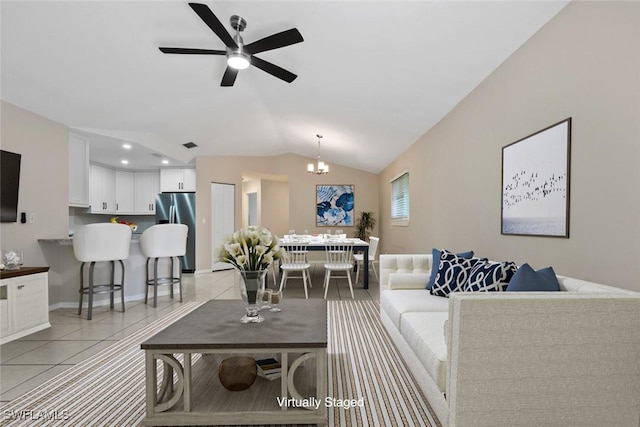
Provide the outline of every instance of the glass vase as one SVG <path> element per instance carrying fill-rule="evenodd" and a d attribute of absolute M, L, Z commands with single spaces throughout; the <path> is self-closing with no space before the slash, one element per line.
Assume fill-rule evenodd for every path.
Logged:
<path fill-rule="evenodd" d="M 242 298 L 245 303 L 246 314 L 241 319 L 241 323 L 256 323 L 261 322 L 265 319 L 260 314 L 260 304 L 264 292 L 265 282 L 266 270 L 261 270 L 259 271 L 240 271 L 240 277 L 239 284 Z"/>

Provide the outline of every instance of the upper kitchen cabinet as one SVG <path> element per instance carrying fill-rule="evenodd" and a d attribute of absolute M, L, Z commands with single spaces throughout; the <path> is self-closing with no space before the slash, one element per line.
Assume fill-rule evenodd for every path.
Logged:
<path fill-rule="evenodd" d="M 196 176 L 195 169 L 161 169 L 161 192 L 196 192 Z"/>
<path fill-rule="evenodd" d="M 89 167 L 89 141 L 84 137 L 70 132 L 68 149 L 69 151 L 69 206 L 80 207 L 89 207 L 90 203 L 89 176 L 90 174 Z"/>
<path fill-rule="evenodd" d="M 129 214 L 134 212 L 134 172 L 116 170 L 115 175 L 115 191 L 116 197 L 115 212 L 119 214 Z"/>
<path fill-rule="evenodd" d="M 136 172 L 134 178 L 134 183 L 135 213 L 142 214 L 155 214 L 155 203 L 157 194 L 160 192 L 160 172 Z"/>
<path fill-rule="evenodd" d="M 116 213 L 115 171 L 110 169 L 91 164 L 90 167 L 90 213 Z"/>

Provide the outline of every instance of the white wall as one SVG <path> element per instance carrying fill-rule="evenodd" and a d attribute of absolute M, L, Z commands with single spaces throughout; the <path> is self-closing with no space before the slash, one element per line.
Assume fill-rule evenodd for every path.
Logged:
<path fill-rule="evenodd" d="M 382 252 L 426 252 L 435 246 L 457 250 L 474 249 L 478 254 L 497 260 L 512 260 L 518 263 L 528 262 L 536 268 L 552 265 L 557 273 L 640 291 L 640 199 L 638 191 L 640 184 L 640 12 L 639 2 L 572 2 L 516 52 L 441 121 L 380 174 Z M 568 117 L 573 117 L 572 132 L 570 215 L 570 239 L 500 235 L 501 189 L 501 147 Z M 390 178 L 407 169 L 411 178 L 411 219 L 409 227 L 392 227 L 389 220 Z"/>
<path fill-rule="evenodd" d="M 21 166 L 18 211 L 18 223 L 0 223 L 0 241 L 2 249 L 23 249 L 25 266 L 45 266 L 50 265 L 43 248 L 36 239 L 43 238 L 60 238 L 68 235 L 68 144 L 69 132 L 67 127 L 3 101 L 0 105 L 1 129 L 1 149 L 21 154 Z M 55 275 L 50 274 L 50 300 L 53 304 L 57 302 L 59 291 L 59 281 Z M 20 212 L 35 214 L 35 222 L 24 224 L 20 223 Z"/>

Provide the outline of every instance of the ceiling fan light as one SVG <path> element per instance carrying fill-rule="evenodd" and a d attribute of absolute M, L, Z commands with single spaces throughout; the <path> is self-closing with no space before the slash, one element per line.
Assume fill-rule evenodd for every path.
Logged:
<path fill-rule="evenodd" d="M 233 53 L 230 53 L 227 58 L 227 63 L 229 67 L 239 70 L 245 69 L 249 67 L 250 63 L 250 59 L 249 55 L 243 52 L 237 52 Z"/>

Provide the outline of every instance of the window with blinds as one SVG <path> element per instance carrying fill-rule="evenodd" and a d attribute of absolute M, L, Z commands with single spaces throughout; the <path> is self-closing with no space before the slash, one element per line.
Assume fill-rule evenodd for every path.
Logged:
<path fill-rule="evenodd" d="M 391 181 L 391 220 L 393 225 L 408 225 L 410 208 L 409 183 L 409 173 L 407 172 Z"/>

